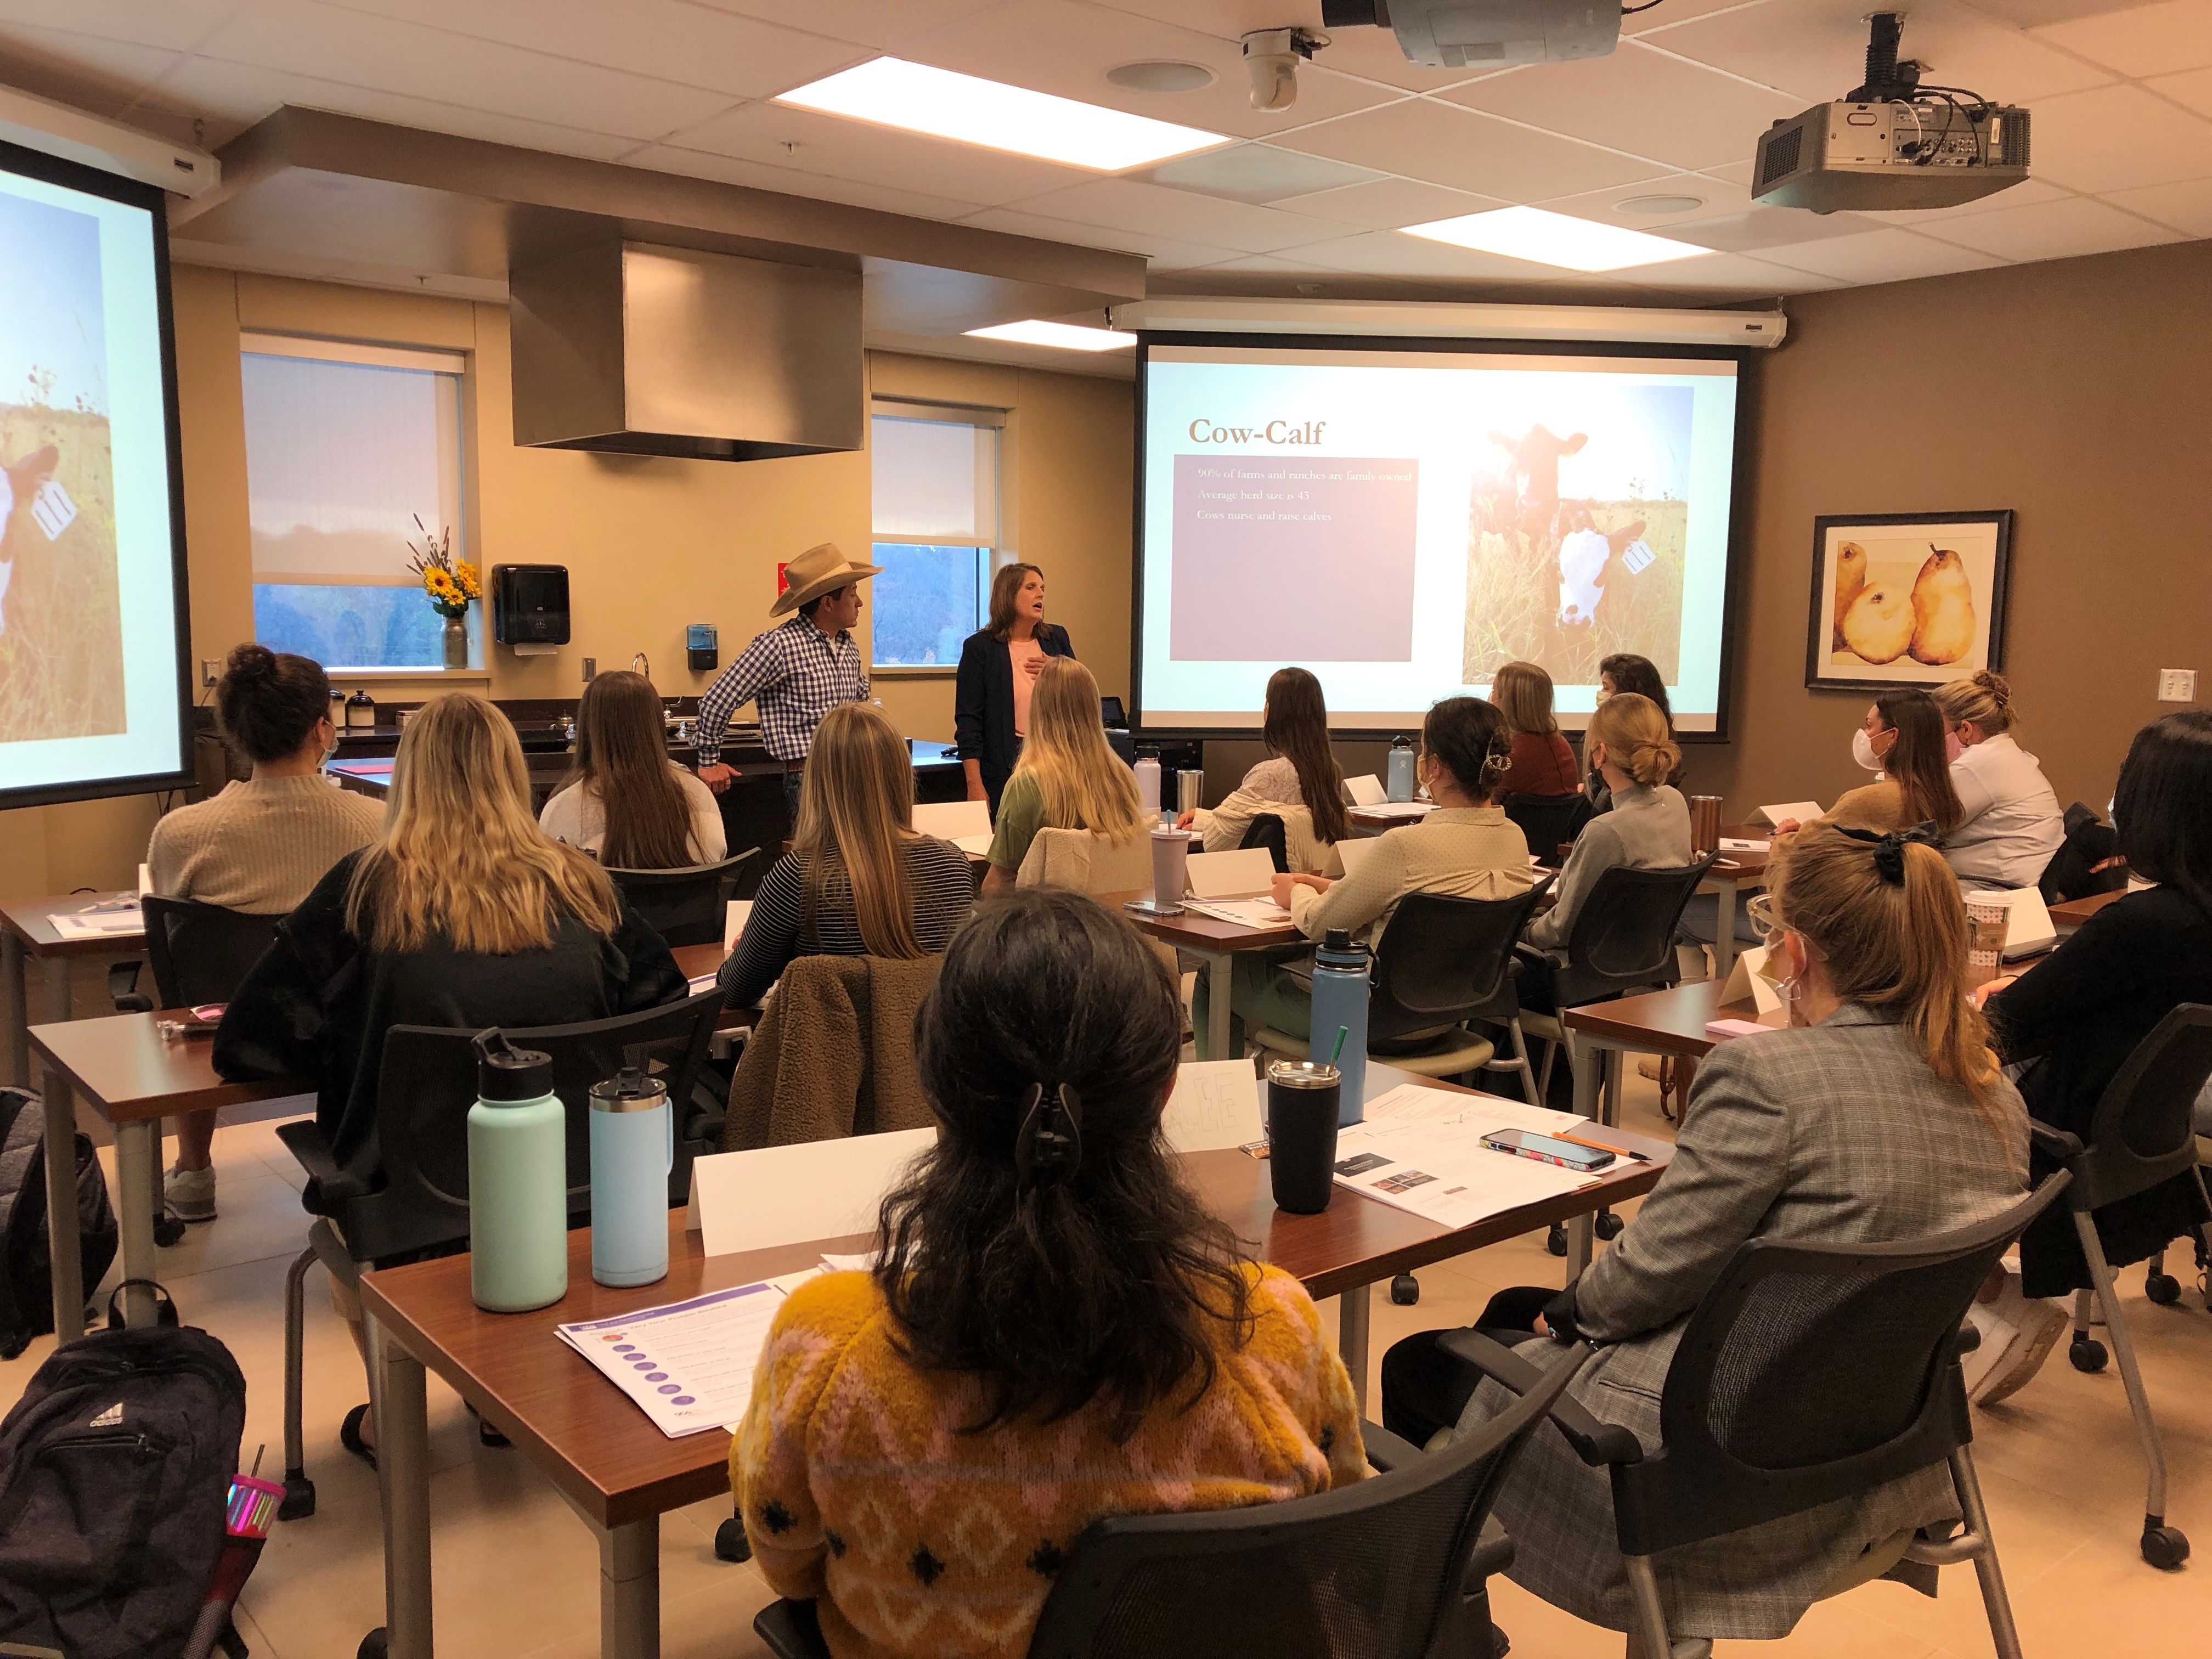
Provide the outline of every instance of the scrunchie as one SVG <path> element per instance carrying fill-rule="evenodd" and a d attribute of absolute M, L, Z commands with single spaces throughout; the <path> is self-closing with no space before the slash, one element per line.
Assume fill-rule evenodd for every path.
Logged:
<path fill-rule="evenodd" d="M 1014 1153 L 1018 1191 L 1067 1180 L 1079 1169 L 1083 1157 L 1079 1099 L 1069 1085 L 1032 1083 L 1024 1101 L 1024 1113 L 1017 1136 Z"/>
<path fill-rule="evenodd" d="M 1913 826 L 1881 834 L 1868 830 L 1844 827 L 1841 832 L 1851 838 L 1871 845 L 1876 872 L 1890 885 L 1902 887 L 1905 878 L 1905 848 L 1909 843 L 1936 847 L 1939 842 L 1936 826 L 1931 820 Z"/>

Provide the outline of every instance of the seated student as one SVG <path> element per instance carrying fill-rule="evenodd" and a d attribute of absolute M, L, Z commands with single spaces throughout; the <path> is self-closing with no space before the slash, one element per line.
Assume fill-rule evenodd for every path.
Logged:
<path fill-rule="evenodd" d="M 1030 698 L 1028 729 L 1021 752 L 1000 799 L 982 891 L 987 896 L 1011 889 L 1039 830 L 1048 828 L 1090 830 L 1114 846 L 1121 845 L 1149 828 L 1133 773 L 1106 742 L 1097 684 L 1089 669 L 1071 657 L 1054 657 L 1037 673 Z"/>
<path fill-rule="evenodd" d="M 953 944 L 915 1026 L 917 1060 L 940 1137 L 883 1205 L 877 1269 L 827 1274 L 796 1289 L 775 1314 L 730 1457 L 732 1486 L 758 1570 L 777 1594 L 814 1600 L 829 1652 L 841 1659 L 960 1655 L 966 1659 L 1022 1659 L 1056 1571 L 1091 1521 L 1108 1515 L 1230 1509 L 1317 1493 L 1363 1478 L 1364 1452 L 1350 1382 L 1304 1290 L 1282 1270 L 1254 1263 L 1180 1180 L 1159 1127 L 1176 1072 L 1182 1013 L 1170 977 L 1134 931 L 1088 898 L 1056 889 L 1023 889 L 984 906 Z"/>
<path fill-rule="evenodd" d="M 1272 757 L 1250 769 L 1238 787 L 1215 808 L 1182 812 L 1178 826 L 1200 831 L 1206 853 L 1232 850 L 1241 846 L 1253 819 L 1275 806 L 1304 807 L 1312 831 L 1307 845 L 1291 848 L 1292 867 L 1320 870 L 1331 848 L 1351 835 L 1342 774 L 1330 744 L 1324 695 L 1318 679 L 1307 669 L 1293 666 L 1278 670 L 1268 681 L 1263 707 L 1262 738 Z M 1292 842 L 1299 842 L 1294 818 L 1285 825 Z"/>
<path fill-rule="evenodd" d="M 1649 1454 L 1662 1450 L 1661 1393 L 1688 1316 L 1743 1243 L 1864 1243 L 1914 1239 L 1968 1226 L 2002 1212 L 2027 1190 L 2027 1115 L 1963 991 L 1968 926 L 1957 885 L 1936 849 L 1909 838 L 1821 826 L 1803 832 L 1774 896 L 1792 1029 L 1722 1044 L 1701 1064 L 1671 1166 L 1619 1238 L 1566 1291 L 1536 1286 L 1496 1296 L 1478 1325 L 1540 1366 L 1566 1353 L 1554 1343 L 1586 1339 L 1598 1347 L 1568 1392 L 1599 1419 L 1630 1429 Z M 1953 1485 L 1941 1463 L 1858 1498 L 1669 1553 L 1661 1578 L 1669 1626 L 1682 1637 L 1771 1640 L 1787 1634 L 1827 1583 L 1895 1534 L 1958 1515 Z M 1613 1631 L 1634 1628 L 1606 1471 L 1583 1466 L 1561 1436 L 1537 1435 L 1506 1480 L 1496 1515 L 1517 1544 L 1510 1577 L 1555 1606 Z M 1420 1444 L 1452 1425 L 1479 1424 L 1504 1407 L 1505 1396 L 1437 1349 L 1432 1332 L 1397 1343 L 1383 1359 L 1384 1425 Z"/>
<path fill-rule="evenodd" d="M 1500 665 L 1492 678 L 1492 698 L 1504 716 L 1511 736 L 1511 761 L 1500 786 L 1501 798 L 1520 793 L 1551 796 L 1573 794 L 1580 787 L 1573 750 L 1560 732 L 1553 712 L 1554 682 L 1544 669 L 1534 664 L 1516 661 Z"/>
<path fill-rule="evenodd" d="M 1599 704 L 1613 696 L 1628 692 L 1646 697 L 1656 705 L 1665 720 L 1670 740 L 1674 735 L 1670 703 L 1662 676 L 1648 658 L 1626 653 L 1610 654 L 1600 661 Z M 1584 787 L 1598 813 L 1607 811 L 1610 801 L 1602 779 L 1595 768 L 1589 768 Z M 1679 758 L 1674 772 L 1663 781 L 1679 788 L 1684 770 Z"/>
<path fill-rule="evenodd" d="M 1852 734 L 1852 757 L 1861 769 L 1876 775 L 1875 781 L 1844 792 L 1829 811 L 1803 824 L 1788 818 L 1772 827 L 1778 851 L 1784 850 L 1785 838 L 1809 824 L 1832 823 L 1884 832 L 1929 823 L 1940 840 L 1957 826 L 1963 811 L 1952 781 L 1942 714 L 1931 695 L 1917 688 L 1901 687 L 1882 693 L 1869 706 L 1861 727 Z"/>
<path fill-rule="evenodd" d="M 1554 904 L 1528 924 L 1523 938 L 1534 951 L 1523 951 L 1519 991 L 1522 1006 L 1545 1013 L 1556 1010 L 1553 990 L 1558 957 L 1564 956 L 1583 903 L 1603 872 L 1620 866 L 1637 869 L 1680 869 L 1692 860 L 1688 805 L 1680 793 L 1663 781 L 1679 764 L 1680 753 L 1656 706 L 1638 693 L 1622 692 L 1609 698 L 1593 713 L 1584 747 L 1610 791 L 1612 810 L 1592 819 L 1574 843 L 1559 878 Z"/>
<path fill-rule="evenodd" d="M 1344 928 L 1377 945 L 1400 900 L 1421 891 L 1486 899 L 1512 896 L 1533 883 L 1525 839 L 1498 805 L 1498 783 L 1510 763 L 1510 742 L 1500 711 L 1486 701 L 1461 696 L 1437 702 L 1425 719 L 1416 775 L 1437 805 L 1425 818 L 1384 833 L 1355 873 L 1336 880 L 1297 872 L 1274 877 L 1273 895 L 1306 938 L 1319 943 L 1332 928 Z M 1256 953 L 1243 952 L 1232 958 L 1231 1056 L 1206 1053 L 1211 976 L 1200 976 L 1191 1015 L 1203 1058 L 1226 1058 L 1243 1053 L 1243 1030 L 1265 1025 L 1300 1038 L 1310 1035 L 1310 982 Z"/>
<path fill-rule="evenodd" d="M 586 688 L 578 708 L 574 769 L 540 812 L 540 824 L 550 836 L 597 854 L 604 866 L 619 869 L 661 870 L 719 862 L 726 855 L 726 833 L 717 797 L 693 773 L 668 758 L 661 702 L 649 679 L 627 671 L 599 673 Z"/>
<path fill-rule="evenodd" d="M 2212 1003 L 2212 712 L 2192 708 L 2166 715 L 2138 732 L 2123 767 L 2112 806 L 2120 852 L 2135 875 L 2158 884 L 2123 896 L 2098 912 L 2049 957 L 2017 976 L 1994 980 L 1981 994 L 2002 1054 L 2008 1062 L 2025 1063 L 2017 1078 L 2032 1117 L 2087 1139 L 2101 1094 L 2142 1039 L 2179 1003 Z M 2021 1241 L 2020 1273 L 2008 1274 L 1982 1345 L 1990 1353 L 1974 1398 L 1983 1404 L 2003 1398 L 2030 1380 L 2068 1323 L 2064 1304 L 2038 1301 L 2091 1286 L 2086 1259 L 2069 1215 L 2061 1211 L 2054 1226 L 2040 1218 Z M 2196 1181 L 2187 1171 L 2145 1193 L 2095 1212 L 2101 1248 L 2115 1268 L 2144 1259 L 2175 1238 L 2189 1238 L 2207 1218 Z M 2036 1174 L 2051 1167 L 2039 1152 Z"/>
<path fill-rule="evenodd" d="M 384 824 L 384 804 L 331 785 L 319 771 L 336 745 L 327 678 L 319 665 L 306 658 L 245 643 L 232 651 L 215 693 L 218 729 L 231 748 L 252 763 L 250 779 L 228 782 L 214 798 L 172 810 L 155 825 L 147 855 L 152 893 L 257 915 L 284 915 L 298 905 L 338 860 L 376 841 Z M 209 1222 L 217 1215 L 211 1146 L 218 1115 L 211 1109 L 179 1115 L 179 1160 L 165 1178 L 166 1206 L 182 1221 Z"/>
<path fill-rule="evenodd" d="M 2063 815 L 2035 757 L 2021 750 L 2010 732 L 2017 719 L 2008 683 L 1999 675 L 1981 670 L 1968 678 L 1947 683 L 1932 694 L 1960 750 L 1950 772 L 1962 808 L 1960 822 L 1943 839 L 1944 855 L 1965 886 L 2013 889 L 2033 886 L 2064 840 Z"/>
<path fill-rule="evenodd" d="M 818 726 L 802 780 L 794 843 L 764 877 L 737 947 L 718 971 L 718 983 L 731 1007 L 753 1006 L 797 956 L 822 954 L 915 959 L 941 952 L 969 913 L 975 890 L 966 855 L 951 843 L 913 830 L 911 751 L 884 714 L 871 704 L 853 702 L 835 706 Z"/>

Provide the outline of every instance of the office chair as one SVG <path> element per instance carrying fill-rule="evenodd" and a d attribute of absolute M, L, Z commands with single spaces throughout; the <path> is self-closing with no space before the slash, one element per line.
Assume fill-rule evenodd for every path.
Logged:
<path fill-rule="evenodd" d="M 1548 864 L 1558 859 L 1559 847 L 1573 842 L 1594 814 L 1588 797 L 1579 790 L 1564 796 L 1516 792 L 1506 795 L 1502 806 L 1508 818 L 1523 832 L 1529 854 Z"/>
<path fill-rule="evenodd" d="M 653 926 L 670 947 L 720 943 L 724 939 L 728 902 L 738 883 L 739 868 L 759 852 L 757 847 L 714 864 L 663 870 L 636 870 L 609 866 L 606 872 L 640 916 Z"/>
<path fill-rule="evenodd" d="M 1269 854 L 1277 873 L 1287 872 L 1291 868 L 1288 849 L 1288 837 L 1284 818 L 1276 813 L 1260 813 L 1251 819 L 1238 849 L 1265 848 Z"/>
<path fill-rule="evenodd" d="M 279 1520 L 295 1520 L 315 1513 L 314 1484 L 305 1474 L 301 1432 L 305 1275 L 317 1259 L 335 1276 L 356 1284 L 362 1269 L 447 1254 L 468 1241 L 470 1223 L 466 1118 L 477 1097 L 477 1065 L 471 1030 L 396 1024 L 386 1032 L 378 1097 L 378 1139 L 384 1182 L 372 1188 L 340 1169 L 325 1138 L 312 1118 L 281 1124 L 276 1133 L 310 1178 L 301 1205 L 313 1215 L 307 1248 L 289 1269 L 286 1284 L 284 1435 L 286 1462 Z M 719 1149 L 702 1138 L 690 1103 L 722 1004 L 720 991 L 711 989 L 681 1001 L 598 1021 L 506 1031 L 515 1046 L 545 1052 L 553 1060 L 554 1090 L 566 1109 L 569 1226 L 588 1224 L 590 1210 L 588 1090 L 627 1066 L 651 1069 L 667 1083 L 672 1108 L 678 1114 L 669 1193 L 671 1208 L 688 1200 L 691 1159 Z"/>
<path fill-rule="evenodd" d="M 2105 1368 L 2107 1350 L 2088 1334 L 2093 1303 L 2102 1314 L 2149 1468 L 2141 1550 L 2145 1561 L 2161 1569 L 2175 1569 L 2188 1557 L 2190 1544 L 2184 1532 L 2166 1523 L 2166 1470 L 2161 1440 L 2143 1385 L 2129 1328 L 2095 1224 L 2094 1212 L 2183 1176 L 2203 1188 L 2197 1158 L 2194 1107 L 2212 1072 L 2212 1006 L 2184 1003 L 2172 1010 L 2143 1038 L 2106 1087 L 2093 1117 L 2087 1145 L 2039 1122 L 2030 1122 L 2036 1146 L 2074 1177 L 2066 1199 L 2095 1288 L 2077 1292 L 2069 1359 L 2077 1370 L 2094 1373 Z"/>
<path fill-rule="evenodd" d="M 1484 1529 L 1497 1494 L 1519 1452 L 1577 1369 L 1578 1358 L 1540 1376 L 1508 1412 L 1429 1456 L 1374 1425 L 1362 1426 L 1374 1478 L 1324 1494 L 1249 1507 L 1205 1512 L 1111 1516 L 1091 1523 L 1056 1574 L 1027 1652 L 1031 1659 L 1495 1659 L 1486 1580 L 1510 1563 L 1510 1540 Z M 753 1627 L 778 1659 L 827 1659 L 813 1602 L 780 1601 L 762 1612 Z"/>
<path fill-rule="evenodd" d="M 1670 1630 L 1660 1553 L 1803 1513 L 1940 1464 L 1948 1464 L 1966 1528 L 1950 1535 L 1898 1534 L 1824 1589 L 1823 1600 L 1907 1563 L 1934 1567 L 1973 1562 L 1999 1659 L 2019 1659 L 2021 1652 L 1970 1450 L 1972 1426 L 1959 1360 L 1979 1339 L 1963 1322 L 1986 1274 L 2020 1235 L 2070 1183 L 2062 1171 L 1996 1217 L 1940 1236 L 1899 1243 L 1816 1245 L 1746 1241 L 1691 1316 L 1662 1386 L 1661 1449 L 1647 1454 L 1629 1430 L 1600 1421 L 1577 1401 L 1558 1400 L 1550 1416 L 1584 1464 L 1608 1470 L 1638 1639 L 1645 1655 L 1710 1659 L 1710 1642 Z M 1541 1374 L 1512 1352 L 1468 1329 L 1441 1337 L 1443 1349 L 1516 1392 L 1525 1392 Z"/>

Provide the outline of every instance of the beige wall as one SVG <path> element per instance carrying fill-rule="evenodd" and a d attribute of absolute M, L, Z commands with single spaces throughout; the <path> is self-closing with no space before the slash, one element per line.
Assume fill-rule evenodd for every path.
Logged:
<path fill-rule="evenodd" d="M 194 660 L 219 657 L 252 633 L 251 562 L 238 336 L 241 328 L 471 352 L 466 544 L 476 562 L 560 562 L 572 572 L 573 641 L 553 656 L 524 659 L 494 646 L 485 673 L 465 682 L 503 697 L 574 696 L 586 655 L 611 669 L 643 650 L 666 695 L 696 695 L 713 678 L 685 666 L 684 625 L 697 621 L 719 624 L 725 665 L 769 619 L 777 562 L 824 539 L 863 556 L 870 540 L 868 460 L 863 453 L 732 465 L 521 449 L 512 445 L 506 313 L 501 306 L 179 266 L 174 290 Z M 1047 568 L 1051 607 L 1109 693 L 1127 693 L 1133 390 L 1127 382 L 879 354 L 868 360 L 872 391 L 901 398 L 1005 408 L 1007 549 Z M 129 883 L 156 812 L 150 797 L 0 813 L 0 888 L 18 895 Z M 951 738 L 951 675 L 900 672 L 875 682 L 887 710 L 910 736 Z M 381 680 L 374 689 L 387 697 L 422 695 L 438 682 Z"/>

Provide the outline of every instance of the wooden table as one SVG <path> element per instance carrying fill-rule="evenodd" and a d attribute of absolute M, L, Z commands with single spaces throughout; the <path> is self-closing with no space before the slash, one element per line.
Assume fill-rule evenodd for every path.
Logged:
<path fill-rule="evenodd" d="M 1387 803 L 1382 807 L 1350 807 L 1347 814 L 1350 823 L 1360 834 L 1376 836 L 1395 827 L 1424 822 L 1427 814 L 1408 814 L 1391 810 L 1399 804 Z"/>
<path fill-rule="evenodd" d="M 811 1241 L 707 1259 L 678 1212 L 672 1214 L 670 1274 L 653 1286 L 613 1291 L 591 1280 L 589 1231 L 569 1235 L 570 1293 L 553 1306 L 521 1315 L 485 1314 L 471 1299 L 469 1257 L 462 1255 L 368 1273 L 361 1280 L 377 1419 L 387 1583 L 387 1652 L 392 1659 L 427 1659 L 433 1650 L 425 1377 L 432 1370 L 503 1430 L 593 1530 L 601 1559 L 601 1654 L 611 1659 L 651 1659 L 659 1653 L 658 1517 L 668 1510 L 726 1492 L 730 1436 L 718 1430 L 672 1440 L 554 1334 L 558 1323 L 611 1317 L 805 1268 L 823 1252 L 866 1249 L 866 1238 Z M 1322 1214 L 1297 1217 L 1274 1210 L 1266 1164 L 1234 1151 L 1194 1154 L 1182 1160 L 1185 1178 L 1258 1256 L 1293 1273 L 1316 1297 L 1340 1297 L 1340 1344 L 1364 1407 L 1368 1287 L 1382 1280 L 1650 1190 L 1672 1153 L 1668 1143 L 1618 1132 L 1609 1137 L 1649 1155 L 1649 1164 L 1621 1159 L 1598 1184 L 1452 1231 L 1340 1187 Z M 1370 1062 L 1366 1085 L 1370 1098 L 1407 1081 L 1454 1089 Z"/>
<path fill-rule="evenodd" d="M 222 1080 L 212 1067 L 212 1035 L 170 1039 L 158 1030 L 159 1016 L 142 1012 L 30 1027 L 27 1038 L 52 1079 L 44 1097 L 49 1176 L 47 1224 L 58 1340 L 67 1341 L 82 1334 L 84 1326 L 75 1195 L 71 1088 L 112 1127 L 115 1135 L 121 1257 L 125 1279 L 149 1281 L 159 1277 L 155 1224 L 158 1220 L 161 1120 L 172 1115 L 303 1094 L 313 1087 L 303 1079 L 282 1078 L 240 1083 Z M 714 972 L 724 957 L 720 944 L 679 947 L 672 952 L 687 977 Z M 155 1311 L 149 1292 L 134 1290 L 124 1299 L 126 1325 L 151 1324 Z M 725 1010 L 725 1029 L 751 1023 L 751 1010 Z M 56 1198 L 52 1171 L 62 1171 L 61 1194 Z"/>
<path fill-rule="evenodd" d="M 1253 927 L 1221 921 L 1188 910 L 1164 918 L 1119 908 L 1128 901 L 1151 898 L 1150 890 L 1097 895 L 1097 902 L 1124 916 L 1143 933 L 1201 958 L 1207 978 L 1209 1006 L 1206 1054 L 1214 1060 L 1237 1058 L 1231 1052 L 1230 1029 L 1233 957 L 1241 952 L 1306 945 L 1310 942 L 1289 921 L 1273 927 Z M 1235 896 L 1224 901 L 1270 897 L 1267 892 Z"/>
<path fill-rule="evenodd" d="M 2078 928 L 2091 917 L 2112 903 L 2126 896 L 2129 890 L 2124 888 L 2048 906 L 2048 912 L 2057 929 L 2063 933 Z"/>

